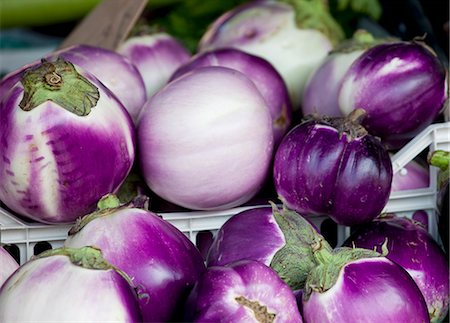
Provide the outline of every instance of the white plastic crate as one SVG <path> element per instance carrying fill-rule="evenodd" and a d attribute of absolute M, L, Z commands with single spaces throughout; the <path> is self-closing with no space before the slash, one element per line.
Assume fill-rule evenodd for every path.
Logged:
<path fill-rule="evenodd" d="M 71 225 L 48 225 L 28 222 L 18 218 L 6 210 L 0 207 L 0 245 L 14 245 L 19 249 L 21 264 L 33 256 L 36 245 L 43 242 L 49 243 L 52 248 L 62 246 Z M 438 228 L 437 229 L 438 215 L 436 207 L 437 189 L 437 169 L 430 166 L 430 184 L 428 188 L 397 192 L 392 193 L 389 200 L 383 212 L 397 214 L 403 216 L 413 217 L 415 212 L 421 210 L 425 212 L 428 218 L 428 229 L 435 239 L 439 241 Z M 165 219 L 174 225 L 195 243 L 198 233 L 204 231 L 216 232 L 226 220 L 235 214 L 258 206 L 243 206 L 226 210 L 214 211 L 164 212 L 159 214 Z M 394 173 L 398 172 L 407 164 L 426 149 L 433 151 L 437 149 L 450 150 L 450 121 L 431 125 L 412 140 L 393 156 L 392 160 Z M 341 244 L 350 233 L 350 227 L 336 226 L 337 245 Z M 328 217 L 315 217 L 310 220 L 319 228 Z"/>

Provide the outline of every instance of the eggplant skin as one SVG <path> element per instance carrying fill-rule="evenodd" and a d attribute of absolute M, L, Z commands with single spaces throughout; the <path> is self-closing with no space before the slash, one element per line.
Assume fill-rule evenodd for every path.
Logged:
<path fill-rule="evenodd" d="M 407 272 L 398 265 L 384 257 L 365 258 L 347 263 L 341 270 L 335 284 L 329 289 L 322 293 L 313 291 L 308 298 L 303 298 L 303 316 L 306 322 L 331 322 L 335 323 L 370 322 L 403 322 L 418 323 L 429 322 L 428 312 L 425 301 L 419 289 Z"/>
<path fill-rule="evenodd" d="M 112 269 L 104 270 L 97 270 L 83 268 L 72 264 L 67 256 L 52 256 L 44 258 L 32 260 L 21 266 L 5 283 L 0 290 L 0 322 L 46 321 L 59 322 L 103 321 L 114 322 L 140 322 L 141 318 L 136 294 L 129 284 L 119 273 Z"/>
<path fill-rule="evenodd" d="M 256 322 L 254 307 L 268 320 L 263 322 L 276 322 L 297 323 L 303 321 L 297 306 L 294 293 L 271 268 L 257 261 L 251 260 L 242 260 L 223 266 L 217 266 L 209 267 L 205 273 L 201 276 L 188 298 L 185 309 L 185 318 L 191 322 Z"/>
<path fill-rule="evenodd" d="M 389 197 L 393 175 L 391 161 L 388 153 L 381 145 L 378 139 L 368 134 L 352 138 L 345 132 L 341 134 L 334 127 L 315 121 L 310 121 L 298 125 L 285 136 L 276 153 L 274 163 L 274 183 L 278 196 L 288 207 L 303 215 L 328 215 L 339 224 L 351 226 L 368 222 L 380 214 L 387 202 Z"/>
<path fill-rule="evenodd" d="M 349 247 L 353 246 L 382 252 L 382 246 L 387 242 L 386 246 L 388 251 L 386 257 L 398 264 L 408 272 L 417 284 L 425 298 L 430 316 L 431 322 L 439 322 L 443 320 L 448 311 L 449 301 L 449 267 L 447 258 L 445 253 L 439 245 L 424 227 L 407 218 L 393 215 L 379 218 L 358 228 L 343 244 Z"/>
<path fill-rule="evenodd" d="M 101 197 L 118 189 L 130 171 L 135 158 L 135 129 L 129 114 L 115 96 L 99 80 L 82 68 L 75 66 L 78 73 L 90 81 L 99 91 L 99 99 L 88 115 L 79 116 L 64 109 L 58 104 L 49 100 L 43 102 L 30 111 L 24 111 L 18 107 L 24 95 L 24 87 L 18 81 L 0 101 L 0 199 L 10 209 L 16 213 L 39 222 L 48 223 L 71 223 L 77 218 L 95 210 L 96 204 Z M 11 76 L 12 81 L 20 76 Z"/>

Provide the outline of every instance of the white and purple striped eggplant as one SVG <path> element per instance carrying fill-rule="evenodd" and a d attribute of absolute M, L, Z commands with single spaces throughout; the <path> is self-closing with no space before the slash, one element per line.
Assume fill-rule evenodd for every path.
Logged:
<path fill-rule="evenodd" d="M 138 138 L 139 160 L 144 179 L 151 190 L 160 197 L 174 204 L 190 209 L 207 210 L 231 208 L 242 204 L 254 197 L 266 181 L 273 155 L 273 142 L 272 119 L 264 99 L 252 81 L 239 71 L 220 66 L 208 66 L 195 69 L 170 82 L 147 102 L 141 115 L 138 127 Z"/>
<path fill-rule="evenodd" d="M 153 213 L 144 209 L 147 198 L 140 196 L 127 205 L 120 205 L 118 200 L 114 195 L 109 195 L 99 202 L 100 210 L 84 217 L 70 230 L 69 235 L 64 244 L 67 247 L 77 248 L 92 245 L 100 248 L 105 259 L 131 277 L 135 285 L 139 286 L 141 292 L 139 302 L 144 322 L 164 322 L 171 319 L 178 320 L 176 316 L 184 304 L 185 298 L 200 275 L 205 269 L 203 258 L 193 243 L 180 231 L 171 224 Z"/>
<path fill-rule="evenodd" d="M 7 279 L 19 266 L 19 265 L 13 257 L 9 254 L 7 250 L 0 246 L 0 288 Z"/>
<path fill-rule="evenodd" d="M 180 42 L 170 35 L 166 33 L 161 32 L 159 33 L 144 35 L 138 35 L 128 38 L 118 47 L 117 52 L 129 59 L 134 66 L 136 66 L 142 77 L 145 85 L 148 100 L 161 88 L 166 84 L 174 71 L 180 66 L 188 61 L 191 55 L 188 51 Z"/>
<path fill-rule="evenodd" d="M 309 273 L 303 294 L 302 314 L 306 322 L 323 322 L 346 323 L 373 322 L 397 322 L 424 323 L 429 322 L 427 307 L 424 298 L 415 282 L 407 272 L 401 267 L 375 251 L 357 248 L 336 248 L 332 252 L 319 246 L 312 246 L 314 250 L 314 255 L 319 265 Z"/>
<path fill-rule="evenodd" d="M 0 322 L 128 322 L 132 323 L 141 321 L 141 317 L 138 304 L 138 293 L 131 284 L 131 279 L 103 259 L 99 249 L 88 247 L 77 249 L 61 248 L 47 251 L 23 265 L 11 275 L 0 290 Z"/>
<path fill-rule="evenodd" d="M 20 79 L 1 100 L 0 115 L 0 199 L 8 207 L 19 214 L 41 222 L 52 223 L 70 222 L 94 210 L 97 202 L 104 195 L 115 191 L 125 179 L 133 164 L 135 153 L 135 130 L 132 121 L 123 106 L 113 94 L 91 74 L 59 57 L 56 61 L 44 61 L 40 64 L 25 70 Z"/>
<path fill-rule="evenodd" d="M 186 316 L 189 322 L 264 322 L 297 323 L 303 322 L 302 318 L 297 307 L 296 299 L 293 292 L 272 269 L 261 263 L 253 260 L 243 260 L 223 266 L 217 266 L 211 267 L 202 275 L 189 296 L 186 308 Z"/>
<path fill-rule="evenodd" d="M 338 98 L 341 111 L 345 116 L 355 109 L 362 108 L 367 112 L 367 117 L 363 122 L 364 127 L 372 134 L 381 138 L 388 149 L 396 149 L 400 147 L 434 121 L 443 108 L 448 96 L 448 88 L 447 71 L 432 50 L 416 39 L 412 42 L 400 41 L 377 45 L 367 50 L 355 60 L 344 76 Z"/>
<path fill-rule="evenodd" d="M 207 266 L 222 266 L 236 261 L 245 259 L 258 261 L 274 269 L 283 280 L 294 290 L 302 289 L 308 273 L 316 264 L 313 257 L 310 245 L 323 238 L 307 220 L 297 213 L 284 208 L 280 210 L 274 205 L 270 207 L 262 207 L 254 208 L 238 213 L 225 222 L 217 233 L 207 255 Z M 328 244 L 323 240 L 324 245 Z"/>
<path fill-rule="evenodd" d="M 443 321 L 448 311 L 450 297 L 449 290 L 449 281 L 450 275 L 448 261 L 443 250 L 423 226 L 408 218 L 391 215 L 386 215 L 357 228 L 344 243 L 344 246 L 356 246 L 356 247 L 380 251 L 381 253 L 383 245 L 387 251 L 386 257 L 403 267 L 412 277 L 420 289 L 426 301 L 431 322 L 439 322 Z"/>
<path fill-rule="evenodd" d="M 256 86 L 266 101 L 268 107 L 272 118 L 272 124 L 274 135 L 274 146 L 276 147 L 290 127 L 292 118 L 292 108 L 286 85 L 284 81 L 278 72 L 269 62 L 262 58 L 245 52 L 235 48 L 223 48 L 200 53 L 192 57 L 190 61 L 183 65 L 174 72 L 171 79 L 174 79 L 196 68 L 207 66 L 221 66 L 231 68 L 240 71 L 250 79 Z"/>

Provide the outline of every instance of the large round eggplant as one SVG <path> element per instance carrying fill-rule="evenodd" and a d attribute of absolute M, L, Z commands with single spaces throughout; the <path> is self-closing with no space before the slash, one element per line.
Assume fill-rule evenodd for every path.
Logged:
<path fill-rule="evenodd" d="M 141 292 L 139 301 L 144 321 L 149 322 L 159 322 L 169 320 L 183 304 L 185 297 L 205 268 L 202 256 L 191 241 L 180 231 L 171 224 L 153 213 L 144 209 L 147 199 L 143 197 L 136 198 L 129 204 L 120 206 L 116 196 L 110 195 L 99 201 L 100 210 L 84 217 L 70 230 L 69 235 L 64 244 L 71 248 L 93 245 L 101 249 L 105 259 L 118 268 L 128 274 L 136 285 L 140 287 Z"/>
<path fill-rule="evenodd" d="M 106 88 L 99 80 L 85 70 L 59 57 L 56 61 L 45 61 L 24 71 L 20 79 L 0 101 L 0 199 L 8 207 L 19 214 L 41 222 L 52 223 L 70 222 L 94 210 L 97 202 L 103 195 L 116 191 L 124 180 L 132 167 L 135 155 L 135 129 L 129 115 L 113 93 Z"/>
<path fill-rule="evenodd" d="M 376 219 L 358 228 L 343 244 L 349 247 L 353 245 L 360 248 L 375 250 L 382 252 L 382 247 L 387 250 L 386 257 L 403 267 L 412 277 L 420 289 L 424 297 L 428 307 L 431 322 L 439 322 L 444 319 L 448 310 L 450 294 L 449 293 L 449 266 L 444 252 L 428 231 L 419 224 L 408 218 L 391 215 L 387 215 Z"/>
<path fill-rule="evenodd" d="M 104 260 L 99 249 L 88 247 L 78 249 L 62 248 L 46 251 L 23 265 L 7 280 L 0 290 L 0 322 L 128 322 L 132 323 L 141 321 L 141 317 L 138 302 L 138 295 L 129 277 Z"/>
<path fill-rule="evenodd" d="M 415 322 L 420 323 L 429 322 L 428 312 L 424 298 L 414 281 L 403 268 L 372 250 L 356 248 L 338 248 L 331 252 L 327 249 L 313 246 L 316 259 L 319 265 L 312 270 L 308 277 L 303 294 L 302 314 L 306 322 L 358 323 L 363 322 Z"/>
<path fill-rule="evenodd" d="M 294 127 L 284 138 L 277 150 L 274 161 L 274 185 L 279 198 L 290 208 L 305 216 L 314 215 L 327 215 L 339 224 L 350 226 L 367 222 L 378 216 L 388 201 L 390 192 L 393 174 L 391 161 L 388 153 L 378 139 L 368 133 L 359 123 L 364 114 L 363 110 L 356 110 L 345 118 L 312 118 Z"/>

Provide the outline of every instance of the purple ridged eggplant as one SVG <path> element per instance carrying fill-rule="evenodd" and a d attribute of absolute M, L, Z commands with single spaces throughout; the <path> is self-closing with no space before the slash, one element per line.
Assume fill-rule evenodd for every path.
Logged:
<path fill-rule="evenodd" d="M 128 38 L 118 47 L 117 52 L 129 59 L 134 66 L 136 66 L 142 77 L 146 88 L 147 98 L 151 98 L 156 92 L 166 84 L 174 71 L 180 66 L 188 61 L 191 55 L 183 45 L 173 37 L 166 33 L 157 33 L 148 35 L 138 35 Z"/>
<path fill-rule="evenodd" d="M 262 58 L 237 49 L 229 48 L 220 49 L 203 52 L 193 56 L 191 60 L 176 70 L 172 77 L 174 79 L 196 68 L 207 66 L 221 66 L 231 68 L 243 73 L 254 83 L 266 101 L 268 107 L 272 118 L 272 124 L 274 135 L 274 145 L 277 146 L 291 125 L 292 115 L 292 108 L 286 86 L 283 80 L 278 72 L 269 62 Z"/>
<path fill-rule="evenodd" d="M 19 266 L 19 265 L 11 255 L 4 248 L 0 246 L 0 288 L 7 279 Z"/>
<path fill-rule="evenodd" d="M 294 127 L 284 138 L 277 150 L 274 161 L 274 185 L 279 198 L 289 208 L 295 210 L 304 216 L 315 215 L 327 215 L 339 224 L 350 226 L 367 222 L 378 216 L 387 203 L 390 192 L 393 174 L 390 156 L 378 139 L 370 135 L 359 123 L 364 111 L 356 110 L 345 118 L 330 118 L 310 119 Z"/>
<path fill-rule="evenodd" d="M 337 248 L 331 252 L 318 246 L 314 247 L 314 255 L 319 265 L 311 271 L 306 282 L 303 298 L 302 312 L 304 320 L 308 322 L 356 323 L 365 322 L 393 322 L 424 323 L 429 322 L 426 304 L 422 294 L 414 281 L 403 268 L 372 250 L 356 248 Z"/>
<path fill-rule="evenodd" d="M 1 101 L 0 112 L 0 199 L 8 207 L 19 214 L 41 222 L 52 223 L 70 222 L 94 210 L 98 200 L 104 195 L 115 191 L 125 179 L 133 164 L 135 153 L 135 129 L 131 119 L 121 103 L 104 85 L 91 74 L 59 57 L 56 61 L 44 61 L 40 64 L 26 70 L 21 78 Z"/>
<path fill-rule="evenodd" d="M 448 263 L 444 252 L 428 231 L 419 224 L 408 218 L 391 215 L 387 215 L 376 219 L 371 222 L 359 227 L 343 244 L 349 247 L 354 245 L 355 247 L 381 251 L 383 246 L 387 251 L 386 257 L 403 267 L 412 277 L 420 289 L 426 301 L 431 322 L 441 322 L 445 317 L 448 311 L 449 303 L 449 280 L 450 276 Z"/>
<path fill-rule="evenodd" d="M 143 209 L 146 199 L 142 196 L 135 199 L 128 205 L 120 205 L 116 196 L 110 195 L 99 201 L 99 210 L 82 218 L 70 231 L 64 245 L 73 248 L 78 248 L 83 246 L 94 245 L 102 250 L 102 254 L 106 260 L 133 278 L 133 283 L 140 287 L 140 297 L 139 302 L 144 322 L 161 322 L 176 318 L 172 317 L 183 305 L 187 294 L 191 289 L 201 273 L 206 269 L 201 255 L 193 243 L 180 231 L 171 224 L 150 211 Z"/>
<path fill-rule="evenodd" d="M 395 42 L 377 45 L 366 51 L 356 59 L 347 72 L 343 79 L 339 95 L 339 104 L 341 111 L 345 115 L 358 108 L 364 109 L 367 113 L 367 118 L 362 122 L 366 129 L 372 134 L 381 138 L 383 143 L 391 150 L 400 147 L 434 121 L 444 107 L 444 103 L 448 97 L 447 72 L 443 65 L 430 49 L 417 40 L 412 42 Z"/>
<path fill-rule="evenodd" d="M 252 1 L 239 6 L 223 14 L 211 24 L 201 39 L 199 45 L 199 51 L 228 47 L 233 47 L 263 58 L 270 62 L 277 70 L 283 78 L 286 84 L 294 110 L 298 110 L 304 88 L 308 77 L 319 65 L 336 43 L 343 39 L 343 31 L 331 15 L 324 3 L 301 0 L 293 1 L 288 0 L 274 1 L 267 0 L 265 1 Z"/>
<path fill-rule="evenodd" d="M 101 256 L 101 251 L 95 248 L 88 247 L 79 249 L 62 248 L 46 251 L 23 265 L 7 280 L 0 290 L 0 322 L 121 322 L 133 323 L 142 321 L 138 304 L 138 294 L 129 277 L 115 268 Z"/>
<path fill-rule="evenodd" d="M 288 286 L 283 282 L 273 270 L 260 262 L 249 260 L 243 260 L 223 266 L 210 267 L 199 279 L 188 298 L 185 314 L 189 322 L 269 322 L 292 323 L 304 322 L 297 307 L 295 296 Z"/>
<path fill-rule="evenodd" d="M 57 57 L 61 57 L 69 61 L 75 65 L 78 65 L 92 74 L 100 81 L 119 99 L 135 122 L 141 110 L 147 99 L 144 81 L 137 68 L 124 56 L 110 50 L 94 46 L 81 44 L 73 46 L 51 53 L 47 58 L 54 59 Z"/>
<path fill-rule="evenodd" d="M 285 208 L 279 209 L 274 205 L 270 207 L 262 207 L 250 209 L 239 213 L 227 220 L 218 231 L 210 248 L 207 258 L 207 266 L 221 266 L 243 259 L 258 261 L 274 269 L 281 278 L 294 290 L 302 289 L 308 273 L 316 264 L 313 257 L 310 245 L 323 238 L 307 220 L 298 214 Z"/>

